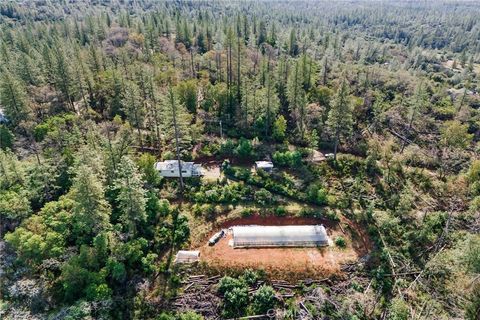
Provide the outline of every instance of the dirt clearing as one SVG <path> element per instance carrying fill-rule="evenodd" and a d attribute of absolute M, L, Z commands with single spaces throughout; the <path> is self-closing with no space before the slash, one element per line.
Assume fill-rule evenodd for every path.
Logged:
<path fill-rule="evenodd" d="M 209 266 L 221 269 L 234 269 L 257 268 L 265 270 L 269 274 L 282 275 L 287 278 L 308 274 L 318 276 L 327 276 L 339 272 L 342 264 L 355 261 L 359 258 L 368 253 L 370 244 L 366 237 L 351 234 L 347 231 L 343 232 L 337 223 L 325 223 L 319 219 L 307 218 L 285 217 L 286 218 L 253 216 L 246 218 L 241 218 L 228 221 L 222 224 L 223 229 L 236 225 L 289 225 L 324 224 L 327 229 L 327 233 L 333 242 L 340 235 L 346 240 L 346 248 L 339 248 L 333 244 L 327 247 L 309 248 L 241 248 L 235 249 L 228 244 L 232 237 L 230 233 L 213 246 L 208 246 L 206 243 L 197 249 L 201 251 L 200 259 Z"/>

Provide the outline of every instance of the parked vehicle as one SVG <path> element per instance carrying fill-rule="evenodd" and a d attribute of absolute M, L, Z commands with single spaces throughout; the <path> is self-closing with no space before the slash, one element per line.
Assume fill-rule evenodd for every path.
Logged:
<path fill-rule="evenodd" d="M 225 229 L 224 231 L 223 229 L 216 233 L 209 239 L 208 244 L 211 246 L 215 245 L 225 234 Z"/>

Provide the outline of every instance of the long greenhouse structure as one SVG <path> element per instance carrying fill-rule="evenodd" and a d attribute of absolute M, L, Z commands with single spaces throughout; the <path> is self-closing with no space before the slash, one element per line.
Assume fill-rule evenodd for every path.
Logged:
<path fill-rule="evenodd" d="M 305 247 L 328 246 L 328 238 L 326 230 L 323 225 L 301 225 L 279 226 L 261 226 L 256 225 L 252 226 L 238 226 L 232 227 L 233 241 L 233 248 L 264 247 Z"/>

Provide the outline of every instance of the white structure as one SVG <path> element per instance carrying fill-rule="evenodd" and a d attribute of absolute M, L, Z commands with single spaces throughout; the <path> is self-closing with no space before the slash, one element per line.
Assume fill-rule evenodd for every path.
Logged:
<path fill-rule="evenodd" d="M 0 123 L 6 122 L 7 120 L 4 114 L 4 112 L 2 108 L 0 106 Z"/>
<path fill-rule="evenodd" d="M 258 170 L 260 169 L 265 171 L 267 172 L 271 172 L 273 169 L 273 163 L 269 161 L 256 161 L 255 164 L 255 169 Z"/>
<path fill-rule="evenodd" d="M 200 251 L 192 251 L 180 250 L 176 255 L 174 263 L 176 264 L 181 263 L 191 263 L 199 261 L 200 255 Z"/>
<path fill-rule="evenodd" d="M 167 177 L 180 177 L 179 170 L 178 160 L 167 160 L 162 162 L 156 162 L 154 165 L 155 169 L 159 172 L 160 176 Z M 192 162 L 188 162 L 180 161 L 182 170 L 182 177 L 197 177 L 202 175 L 202 169 L 200 164 L 195 164 Z"/>
<path fill-rule="evenodd" d="M 329 240 L 325 229 L 323 225 L 292 225 L 288 226 L 238 226 L 232 227 L 233 237 L 233 248 L 258 247 L 305 247 L 328 246 Z"/>

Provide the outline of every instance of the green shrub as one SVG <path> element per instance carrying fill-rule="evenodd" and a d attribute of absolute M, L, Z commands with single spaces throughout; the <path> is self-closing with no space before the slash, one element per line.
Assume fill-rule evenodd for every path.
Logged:
<path fill-rule="evenodd" d="M 253 215 L 254 213 L 254 209 L 250 208 L 246 208 L 242 209 L 240 214 L 241 214 L 242 217 L 249 217 Z"/>
<path fill-rule="evenodd" d="M 394 299 L 393 299 L 389 308 L 390 313 L 388 319 L 391 320 L 405 320 L 409 319 L 410 315 L 409 309 L 408 306 L 405 301 L 401 298 L 396 298 Z"/>
<path fill-rule="evenodd" d="M 346 240 L 341 236 L 337 236 L 335 240 L 335 245 L 341 248 L 346 248 Z"/>
<path fill-rule="evenodd" d="M 331 210 L 328 210 L 324 213 L 327 218 L 332 221 L 338 221 L 336 222 L 340 221 L 340 219 L 338 215 L 335 211 Z"/>
<path fill-rule="evenodd" d="M 241 281 L 242 280 L 247 284 L 250 286 L 254 285 L 260 277 L 259 273 L 258 272 L 251 269 L 246 269 L 241 277 Z"/>
<path fill-rule="evenodd" d="M 309 187 L 307 191 L 307 197 L 309 201 L 319 205 L 323 205 L 327 204 L 327 191 L 322 187 L 318 185 L 314 184 Z"/>
<path fill-rule="evenodd" d="M 248 304 L 248 286 L 245 281 L 227 276 L 224 276 L 220 281 L 217 292 L 223 295 L 224 301 L 223 307 L 224 309 L 224 316 L 229 318 L 232 317 L 236 317 L 244 313 L 246 308 Z"/>
<path fill-rule="evenodd" d="M 256 314 L 265 314 L 269 310 L 274 308 L 276 299 L 275 296 L 275 290 L 271 287 L 266 285 L 262 285 L 255 294 L 253 298 L 253 309 Z"/>
<path fill-rule="evenodd" d="M 251 173 L 249 169 L 245 168 L 236 168 L 234 172 L 234 177 L 241 180 L 248 181 L 251 175 Z"/>
<path fill-rule="evenodd" d="M 165 162 L 165 160 L 171 160 L 176 159 L 176 157 L 174 153 L 170 151 L 166 151 L 162 154 L 162 158 Z"/>
<path fill-rule="evenodd" d="M 280 206 L 276 207 L 274 211 L 275 215 L 279 217 L 283 217 L 286 216 L 287 212 L 286 208 L 283 206 Z"/>
<path fill-rule="evenodd" d="M 236 155 L 241 158 L 243 158 L 245 159 L 250 157 L 253 156 L 253 148 L 252 144 L 249 140 L 242 138 L 241 138 L 239 143 L 237 147 L 235 148 L 234 153 Z"/>
<path fill-rule="evenodd" d="M 305 217 L 317 218 L 321 218 L 324 216 L 322 211 L 312 209 L 312 208 L 305 207 L 303 208 L 302 208 L 299 214 L 300 216 Z"/>
<path fill-rule="evenodd" d="M 179 314 L 177 318 L 179 320 L 203 320 L 204 318 L 204 317 L 192 311 L 187 311 L 187 312 Z"/>
<path fill-rule="evenodd" d="M 7 127 L 3 125 L 0 125 L 0 149 L 4 149 L 4 150 L 8 148 L 11 149 L 13 144 L 13 140 L 14 136 L 13 135 Z"/>
<path fill-rule="evenodd" d="M 301 165 L 302 161 L 301 162 L 302 157 L 301 153 L 297 151 L 288 151 L 282 152 L 278 151 L 273 154 L 273 159 L 274 163 L 280 166 L 293 168 Z"/>
<path fill-rule="evenodd" d="M 234 141 L 230 139 L 228 139 L 220 146 L 219 151 L 220 155 L 225 156 L 231 156 L 235 153 L 234 152 L 236 145 Z"/>
<path fill-rule="evenodd" d="M 273 196 L 272 193 L 267 190 L 263 188 L 255 192 L 254 197 L 256 202 L 262 205 L 270 204 L 274 202 Z"/>

